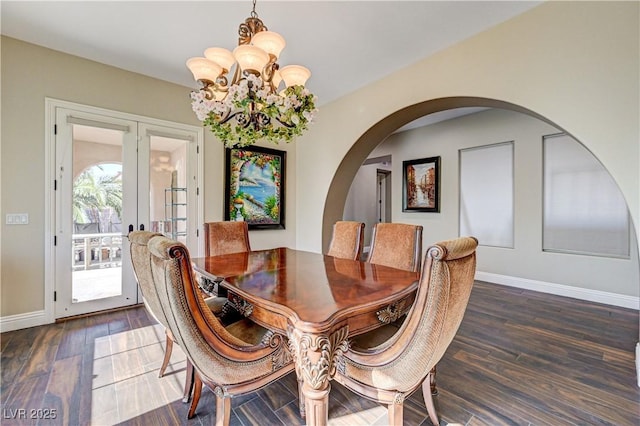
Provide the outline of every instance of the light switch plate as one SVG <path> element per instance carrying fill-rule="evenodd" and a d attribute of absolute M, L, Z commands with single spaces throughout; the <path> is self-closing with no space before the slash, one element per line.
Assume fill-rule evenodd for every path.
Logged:
<path fill-rule="evenodd" d="M 29 214 L 27 213 L 22 213 L 18 214 L 7 214 L 6 217 L 6 222 L 4 222 L 8 225 L 25 225 L 29 223 Z"/>

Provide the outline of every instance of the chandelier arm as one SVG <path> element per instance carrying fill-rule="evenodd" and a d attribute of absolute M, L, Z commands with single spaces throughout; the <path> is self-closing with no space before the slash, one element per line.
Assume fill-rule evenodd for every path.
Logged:
<path fill-rule="evenodd" d="M 200 80 L 203 86 L 201 90 L 204 92 L 205 98 L 205 99 L 210 100 L 214 99 L 215 98 L 213 88 L 214 83 L 208 80 Z"/>
<path fill-rule="evenodd" d="M 269 125 L 271 120 L 269 116 L 266 114 L 262 112 L 258 112 L 253 114 L 251 120 L 258 129 L 261 129 Z"/>
<path fill-rule="evenodd" d="M 272 82 L 274 76 L 276 72 L 279 68 L 279 64 L 277 63 L 277 59 L 274 55 L 270 54 L 270 59 L 263 71 L 263 80 L 265 83 L 269 83 L 269 87 L 272 89 L 271 92 L 275 92 L 275 88 Z"/>
<path fill-rule="evenodd" d="M 238 34 L 239 34 L 238 45 L 245 45 L 250 43 L 253 36 L 254 35 L 259 32 L 268 30 L 261 19 L 258 18 L 256 13 L 256 16 L 248 17 L 244 22 L 239 25 Z"/>
<path fill-rule="evenodd" d="M 217 78 L 217 79 L 214 85 L 215 89 L 216 90 L 222 92 L 227 92 L 229 87 L 228 81 L 226 75 L 222 75 Z"/>
<path fill-rule="evenodd" d="M 224 124 L 226 123 L 237 115 L 239 114 L 243 114 L 245 113 L 241 111 L 237 111 L 233 113 L 232 114 L 230 110 L 226 117 L 218 121 L 220 124 Z M 244 127 L 246 127 L 245 125 Z"/>
<path fill-rule="evenodd" d="M 283 122 L 279 117 L 275 117 L 276 121 L 277 121 L 282 125 L 285 127 L 289 128 L 293 128 L 297 126 L 296 125 L 291 123 Z"/>

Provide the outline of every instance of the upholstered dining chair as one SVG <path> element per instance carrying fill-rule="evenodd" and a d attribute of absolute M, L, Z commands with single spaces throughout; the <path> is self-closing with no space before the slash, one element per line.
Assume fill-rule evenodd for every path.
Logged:
<path fill-rule="evenodd" d="M 163 377 L 171 359 L 174 339 L 168 324 L 167 313 L 160 303 L 160 298 L 152 279 L 151 274 L 151 256 L 148 245 L 151 238 L 163 235 L 156 232 L 142 231 L 133 231 L 128 234 L 131 257 L 131 262 L 133 266 L 133 272 L 138 283 L 145 307 L 158 323 L 164 326 L 165 334 L 165 340 L 164 355 L 158 376 Z M 188 360 L 187 363 L 187 371 L 184 386 L 184 392 L 182 398 L 182 402 L 188 402 L 191 397 L 194 384 L 193 368 Z"/>
<path fill-rule="evenodd" d="M 367 262 L 415 272 L 420 272 L 422 252 L 422 235 L 423 227 L 419 225 L 396 223 L 376 223 L 373 228 L 369 253 Z"/>
<path fill-rule="evenodd" d="M 214 256 L 242 252 L 247 252 L 251 251 L 248 231 L 248 225 L 245 221 L 240 222 L 232 221 L 218 221 L 216 222 L 205 222 L 203 226 L 205 256 Z M 202 289 L 211 294 L 217 294 L 219 290 L 219 283 L 223 278 L 213 281 L 203 277 L 200 280 Z M 210 299 L 208 303 L 214 312 L 223 309 L 225 302 L 223 299 Z"/>
<path fill-rule="evenodd" d="M 168 325 L 176 341 L 185 353 L 195 370 L 195 390 L 188 416 L 193 417 L 203 383 L 212 389 L 216 396 L 216 425 L 229 425 L 231 397 L 256 390 L 276 380 L 293 370 L 292 358 L 284 336 L 271 332 L 245 318 L 226 327 L 212 313 L 200 295 L 198 285 L 195 281 L 188 249 L 182 243 L 157 235 L 148 242 L 151 255 L 151 274 L 163 310 L 168 313 Z"/>
<path fill-rule="evenodd" d="M 424 399 L 431 422 L 435 425 L 439 424 L 430 387 L 431 370 L 441 358 L 456 334 L 465 312 L 473 285 L 476 266 L 476 256 L 477 240 L 472 237 L 463 237 L 437 243 L 427 249 L 424 268 L 421 274 L 415 301 L 400 329 L 380 327 L 378 339 L 373 333 L 371 343 L 361 348 L 352 347 L 338 359 L 335 380 L 358 394 L 388 406 L 388 424 L 403 425 L 403 400 L 422 385 Z"/>
<path fill-rule="evenodd" d="M 162 235 L 163 234 L 147 231 L 131 231 L 128 236 L 130 247 L 130 252 L 134 273 L 142 295 L 144 304 L 148 312 L 155 318 L 157 322 L 164 326 L 166 335 L 164 357 L 162 364 L 159 371 L 159 377 L 163 377 L 171 357 L 174 339 L 167 325 L 168 321 L 166 315 L 160 304 L 159 297 L 156 291 L 151 278 L 150 255 L 148 248 L 148 241 L 153 237 Z M 184 401 L 189 399 L 191 386 L 190 377 L 187 377 L 187 382 L 185 385 L 185 390 Z"/>
<path fill-rule="evenodd" d="M 148 247 L 148 243 L 150 239 L 156 236 L 160 236 L 163 234 L 147 231 L 131 231 L 128 236 L 130 244 L 130 253 L 135 276 L 142 294 L 144 304 L 148 312 L 155 318 L 157 322 L 164 326 L 166 335 L 165 342 L 164 357 L 159 372 L 159 377 L 163 377 L 170 361 L 173 350 L 174 338 L 168 326 L 167 312 L 162 307 L 155 287 L 151 275 L 151 257 Z M 187 370 L 183 398 L 183 402 L 188 402 L 191 397 L 194 385 L 194 379 L 193 368 L 187 359 Z M 217 308 L 221 303 L 217 302 L 212 304 Z"/>
<path fill-rule="evenodd" d="M 205 255 L 210 256 L 241 252 L 248 252 L 251 250 L 250 245 L 247 222 L 225 221 L 217 222 L 206 222 L 203 227 L 204 231 Z"/>
<path fill-rule="evenodd" d="M 332 238 L 330 244 L 327 254 L 334 257 L 347 259 L 360 260 L 362 253 L 364 237 L 364 231 L 365 223 L 354 221 L 337 221 L 333 226 Z"/>

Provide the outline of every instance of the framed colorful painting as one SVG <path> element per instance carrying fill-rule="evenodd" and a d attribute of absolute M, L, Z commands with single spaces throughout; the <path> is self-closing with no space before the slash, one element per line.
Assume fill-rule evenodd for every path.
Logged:
<path fill-rule="evenodd" d="M 253 146 L 239 148 L 226 148 L 225 196 L 225 220 L 238 221 L 246 221 L 250 229 L 262 229 L 285 228 L 285 186 L 286 152 L 277 150 Z"/>
<path fill-rule="evenodd" d="M 431 157 L 413 160 L 403 161 L 403 212 L 415 211 L 420 212 L 440 212 L 440 157 Z"/>

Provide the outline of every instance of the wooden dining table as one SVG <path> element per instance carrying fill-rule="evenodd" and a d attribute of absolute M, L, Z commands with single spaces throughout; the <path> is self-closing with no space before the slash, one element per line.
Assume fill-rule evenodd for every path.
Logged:
<path fill-rule="evenodd" d="M 270 249 L 192 259 L 195 271 L 208 279 L 224 278 L 219 285 L 228 291 L 228 300 L 240 313 L 268 329 L 287 336 L 301 387 L 300 396 L 306 402 L 300 407 L 308 425 L 326 425 L 328 420 L 328 398 L 332 380 L 342 354 L 348 350 L 350 338 L 394 321 L 407 312 L 412 304 L 420 276 L 416 273 L 354 260 L 286 248 Z"/>

